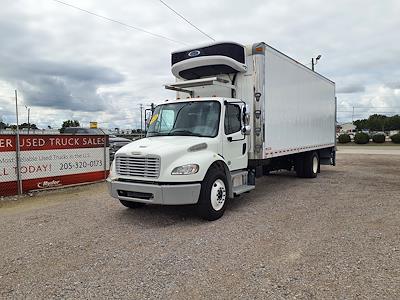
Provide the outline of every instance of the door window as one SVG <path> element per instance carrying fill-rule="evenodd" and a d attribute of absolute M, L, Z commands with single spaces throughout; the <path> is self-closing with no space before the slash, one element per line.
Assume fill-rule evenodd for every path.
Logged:
<path fill-rule="evenodd" d="M 241 110 L 239 105 L 231 104 L 227 104 L 226 106 L 225 115 L 225 119 L 224 124 L 225 134 L 228 135 L 237 132 L 241 130 Z"/>

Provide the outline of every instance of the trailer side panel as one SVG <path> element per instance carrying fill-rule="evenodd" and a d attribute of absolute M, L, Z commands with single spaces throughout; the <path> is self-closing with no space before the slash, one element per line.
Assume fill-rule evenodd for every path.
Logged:
<path fill-rule="evenodd" d="M 335 83 L 314 72 L 272 48 L 266 46 L 265 73 L 266 79 L 265 90 L 266 95 L 264 108 L 265 132 L 264 157 L 266 158 L 330 147 L 335 146 Z"/>

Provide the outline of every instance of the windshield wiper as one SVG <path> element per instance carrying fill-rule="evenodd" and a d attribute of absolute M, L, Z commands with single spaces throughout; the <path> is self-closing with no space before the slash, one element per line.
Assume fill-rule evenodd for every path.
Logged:
<path fill-rule="evenodd" d="M 198 133 L 195 133 L 191 131 L 187 130 L 172 130 L 167 134 L 170 135 L 183 135 L 181 134 L 185 135 L 194 136 L 202 137 L 205 136 Z M 178 134 L 175 134 L 176 133 Z"/>
<path fill-rule="evenodd" d="M 151 134 L 151 136 L 166 136 L 170 134 L 166 133 L 161 133 L 157 131 L 148 131 L 147 134 Z"/>

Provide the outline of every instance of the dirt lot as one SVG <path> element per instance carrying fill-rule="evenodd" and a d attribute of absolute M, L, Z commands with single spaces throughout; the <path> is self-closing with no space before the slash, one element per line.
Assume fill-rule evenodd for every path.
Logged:
<path fill-rule="evenodd" d="M 214 299 L 238 298 L 279 299 L 295 298 L 304 299 L 400 299 L 400 156 L 347 154 L 338 152 L 338 167 L 324 167 L 316 180 L 300 179 L 289 173 L 281 173 L 259 179 L 256 190 L 231 202 L 224 217 L 216 222 L 205 222 L 196 217 L 191 207 L 148 207 L 137 210 L 128 210 L 109 197 L 103 184 L 99 184 L 38 195 L 20 200 L 0 204 L 0 298 L 125 298 L 134 299 L 157 298 L 189 299 L 193 298 Z"/>
<path fill-rule="evenodd" d="M 338 146 L 338 149 L 340 153 L 351 154 L 369 154 L 378 155 L 376 154 L 383 155 L 400 155 L 400 148 L 397 144 L 389 143 L 388 143 L 383 145 L 379 144 L 356 145 L 346 145 L 346 144 Z"/>

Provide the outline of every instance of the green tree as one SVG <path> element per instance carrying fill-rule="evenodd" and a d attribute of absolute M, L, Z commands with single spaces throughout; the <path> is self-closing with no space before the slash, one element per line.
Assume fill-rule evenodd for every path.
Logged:
<path fill-rule="evenodd" d="M 369 129 L 368 124 L 368 119 L 364 119 L 360 120 L 357 120 L 352 123 L 356 126 L 356 130 L 359 131 L 366 129 Z"/>
<path fill-rule="evenodd" d="M 400 144 L 400 133 L 393 135 L 390 137 L 392 142 L 398 144 Z"/>
<path fill-rule="evenodd" d="M 400 130 L 400 115 L 393 115 L 395 116 L 389 117 L 386 120 L 385 129 L 388 130 Z"/>
<path fill-rule="evenodd" d="M 79 121 L 75 120 L 67 120 L 63 122 L 62 127 L 62 128 L 73 127 L 79 127 L 80 125 Z"/>
<path fill-rule="evenodd" d="M 390 117 L 383 115 L 375 114 L 368 117 L 370 118 L 367 119 L 356 120 L 352 123 L 356 126 L 356 131 L 360 131 L 364 129 L 368 129 L 372 131 L 398 130 L 400 130 L 400 115 L 395 115 Z"/>
<path fill-rule="evenodd" d="M 342 144 L 351 142 L 351 139 L 349 135 L 347 134 L 341 134 L 340 136 L 339 134 L 338 141 L 339 143 L 343 143 Z"/>
<path fill-rule="evenodd" d="M 370 139 L 369 135 L 363 132 L 360 132 L 356 133 L 356 134 L 354 138 L 354 142 L 358 144 L 366 144 L 368 143 Z"/>
<path fill-rule="evenodd" d="M 368 126 L 369 130 L 374 131 L 384 131 L 385 129 L 385 125 L 387 117 L 388 116 L 378 114 L 374 114 L 374 115 L 369 116 L 367 124 L 368 124 Z"/>
<path fill-rule="evenodd" d="M 33 124 L 23 123 L 19 125 L 19 128 L 22 129 L 26 129 L 28 128 L 33 129 L 37 129 L 39 128 L 35 125 L 37 124 Z"/>
<path fill-rule="evenodd" d="M 64 121 L 60 130 L 60 133 L 63 133 L 65 128 L 70 127 L 80 127 L 80 125 L 79 121 L 75 120 L 67 120 L 65 121 Z"/>

